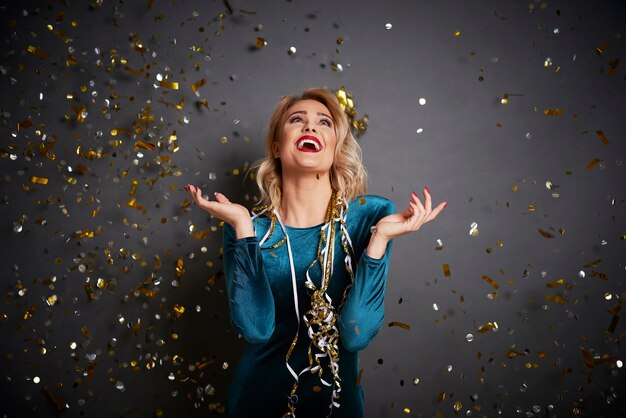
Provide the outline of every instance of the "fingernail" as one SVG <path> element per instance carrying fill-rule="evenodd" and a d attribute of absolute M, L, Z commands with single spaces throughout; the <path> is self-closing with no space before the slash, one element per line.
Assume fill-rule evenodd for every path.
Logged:
<path fill-rule="evenodd" d="M 429 195 L 430 193 L 430 191 L 427 185 L 425 188 L 425 189 L 428 193 Z"/>
<path fill-rule="evenodd" d="M 447 207 L 448 203 L 449 202 L 445 202 L 443 207 L 445 207 L 443 208 Z"/>
<path fill-rule="evenodd" d="M 218 193 L 216 192 L 214 192 L 214 194 L 216 197 Z"/>
<path fill-rule="evenodd" d="M 411 193 L 415 196 L 418 196 L 416 192 L 414 191 Z"/>
<path fill-rule="evenodd" d="M 189 186 L 187 185 L 188 186 L 184 186 L 184 189 L 187 191 L 189 191 Z"/>

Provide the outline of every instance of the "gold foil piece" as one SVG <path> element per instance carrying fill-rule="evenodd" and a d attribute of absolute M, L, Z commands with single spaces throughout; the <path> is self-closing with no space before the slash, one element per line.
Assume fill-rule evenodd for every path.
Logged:
<path fill-rule="evenodd" d="M 175 319 L 179 319 L 183 314 L 185 311 L 185 307 L 179 304 L 174 304 L 171 309 L 175 317 Z"/>
<path fill-rule="evenodd" d="M 152 151 L 155 149 L 155 145 L 142 141 L 138 140 L 137 142 L 136 140 L 135 146 L 141 148 L 151 151 Z"/>
<path fill-rule="evenodd" d="M 592 270 L 590 274 L 594 277 L 597 277 L 603 280 L 608 280 L 608 275 L 604 273 L 599 272 L 594 270 Z"/>
<path fill-rule="evenodd" d="M 267 41 L 263 38 L 261 37 L 257 37 L 255 43 L 256 47 L 260 49 L 267 45 Z"/>
<path fill-rule="evenodd" d="M 602 55 L 606 50 L 609 46 L 608 42 L 605 42 L 600 45 L 601 46 L 596 47 L 595 52 L 598 55 Z"/>
<path fill-rule="evenodd" d="M 551 288 L 552 288 L 564 285 L 564 279 L 558 279 L 558 280 L 546 284 L 546 287 Z"/>
<path fill-rule="evenodd" d="M 499 285 L 494 280 L 489 277 L 485 275 L 482 275 L 482 279 L 486 282 L 490 284 L 494 289 L 498 289 L 499 287 Z"/>
<path fill-rule="evenodd" d="M 184 262 L 183 257 L 179 257 L 177 260 L 175 271 L 175 275 L 177 278 L 181 278 L 185 272 L 184 266 Z"/>
<path fill-rule="evenodd" d="M 602 259 L 596 259 L 584 265 L 583 264 L 583 268 L 597 267 L 602 261 Z"/>
<path fill-rule="evenodd" d="M 562 116 L 564 113 L 564 109 L 558 108 L 554 109 L 545 109 L 544 111 L 544 115 L 547 116 Z"/>
<path fill-rule="evenodd" d="M 604 145 L 608 145 L 609 143 L 609 141 L 602 130 L 597 130 L 596 132 L 600 140 Z"/>
<path fill-rule="evenodd" d="M 134 75 L 141 75 L 143 71 L 143 69 L 139 69 L 139 70 L 134 69 L 129 66 L 125 66 L 124 69 Z"/>
<path fill-rule="evenodd" d="M 491 330 L 499 328 L 497 322 L 493 321 L 495 322 L 488 322 L 487 324 L 483 325 L 480 326 L 477 330 L 477 331 L 479 334 L 483 334 Z"/>
<path fill-rule="evenodd" d="M 538 232 L 545 238 L 554 238 L 554 235 L 549 232 L 544 230 L 540 228 L 539 227 Z"/>
<path fill-rule="evenodd" d="M 194 234 L 194 239 L 199 240 L 206 238 L 209 234 L 210 234 L 211 230 L 210 228 L 203 230 Z"/>
<path fill-rule="evenodd" d="M 602 160 L 595 158 L 594 158 L 588 162 L 585 167 L 588 169 L 592 169 L 596 164 L 602 161 Z"/>
<path fill-rule="evenodd" d="M 563 304 L 567 302 L 567 299 L 561 296 L 555 295 L 546 295 L 546 300 L 552 302 Z"/>
<path fill-rule="evenodd" d="M 199 88 L 205 85 L 207 81 L 205 78 L 203 78 L 199 80 L 191 85 L 191 87 L 192 91 L 196 92 Z"/>
<path fill-rule="evenodd" d="M 31 182 L 36 184 L 47 185 L 48 183 L 48 178 L 41 177 L 31 176 L 30 180 Z"/>
<path fill-rule="evenodd" d="M 30 53 L 36 56 L 41 59 L 44 59 L 48 57 L 48 53 L 42 49 L 36 46 L 30 45 L 28 45 L 27 50 Z"/>
<path fill-rule="evenodd" d="M 356 109 L 352 98 L 352 94 L 346 91 L 345 87 L 342 87 L 335 93 L 343 110 L 346 114 L 352 128 L 352 132 L 355 137 L 358 137 L 366 133 L 369 121 L 367 113 L 360 119 L 356 119 Z"/>
<path fill-rule="evenodd" d="M 394 326 L 399 327 L 407 331 L 410 331 L 410 325 L 405 323 L 396 321 L 393 321 L 388 324 L 389 327 L 393 327 Z"/>
<path fill-rule="evenodd" d="M 451 273 L 450 269 L 449 264 L 443 264 L 442 267 L 444 275 L 444 277 L 451 277 Z"/>
<path fill-rule="evenodd" d="M 17 124 L 16 129 L 18 132 L 27 128 L 33 126 L 33 124 L 32 120 L 28 119 L 25 119 Z"/>
<path fill-rule="evenodd" d="M 522 356 L 526 356 L 527 354 L 526 352 L 522 351 L 518 351 L 513 348 L 516 346 L 513 346 L 509 348 L 505 354 L 506 357 L 510 359 L 517 358 L 515 357 Z"/>
<path fill-rule="evenodd" d="M 156 83 L 162 87 L 163 87 L 175 90 L 178 90 L 179 88 L 179 83 L 177 82 L 173 82 L 165 80 L 161 80 Z"/>

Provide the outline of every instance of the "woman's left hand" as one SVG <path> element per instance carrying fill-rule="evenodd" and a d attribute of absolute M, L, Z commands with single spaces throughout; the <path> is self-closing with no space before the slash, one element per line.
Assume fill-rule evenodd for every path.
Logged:
<path fill-rule="evenodd" d="M 377 222 L 375 235 L 388 241 L 403 235 L 416 231 L 426 223 L 435 219 L 443 209 L 447 206 L 447 202 L 443 202 L 433 209 L 431 197 L 428 187 L 424 188 L 424 204 L 422 204 L 417 194 L 414 191 L 409 202 L 409 207 L 402 212 L 386 216 Z"/>

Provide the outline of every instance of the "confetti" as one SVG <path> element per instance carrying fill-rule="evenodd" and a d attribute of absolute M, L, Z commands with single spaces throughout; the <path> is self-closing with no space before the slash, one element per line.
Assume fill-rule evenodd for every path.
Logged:
<path fill-rule="evenodd" d="M 196 92 L 198 91 L 200 87 L 204 86 L 206 83 L 207 82 L 205 78 L 203 78 L 193 83 L 191 86 L 192 91 Z"/>
<path fill-rule="evenodd" d="M 389 327 L 399 327 L 407 331 L 410 331 L 410 325 L 407 324 L 402 322 L 393 321 L 388 324 Z"/>
<path fill-rule="evenodd" d="M 33 176 L 31 176 L 30 180 L 31 182 L 36 184 L 47 185 L 48 183 L 48 178 L 39 177 Z"/>
<path fill-rule="evenodd" d="M 549 116 L 560 116 L 564 115 L 564 109 L 545 109 L 544 111 L 544 115 Z"/>
<path fill-rule="evenodd" d="M 444 277 L 451 277 L 451 273 L 450 269 L 449 264 L 443 264 L 442 268 L 443 268 Z"/>
<path fill-rule="evenodd" d="M 600 140 L 604 145 L 608 145 L 609 143 L 609 141 L 602 130 L 596 130 L 598 137 Z"/>

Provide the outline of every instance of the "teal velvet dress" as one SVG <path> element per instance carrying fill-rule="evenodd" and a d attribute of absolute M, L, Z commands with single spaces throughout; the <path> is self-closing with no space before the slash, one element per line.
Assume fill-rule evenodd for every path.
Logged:
<path fill-rule="evenodd" d="M 277 221 L 273 234 L 259 246 L 271 223 L 270 218 L 263 215 L 253 219 L 256 236 L 237 239 L 233 227 L 224 224 L 223 258 L 232 325 L 248 341 L 244 353 L 237 365 L 226 402 L 226 416 L 240 418 L 281 418 L 288 410 L 288 399 L 295 380 L 286 365 L 286 356 L 299 324 L 295 311 L 290 263 L 286 243 L 270 250 L 271 246 L 284 238 L 283 230 Z M 394 203 L 384 197 L 367 195 L 348 202 L 346 225 L 353 249 L 352 262 L 354 281 L 338 314 L 337 327 L 339 331 L 339 372 L 341 387 L 338 407 L 332 407 L 332 417 L 360 418 L 364 416 L 364 402 L 362 388 L 357 382 L 359 372 L 358 353 L 370 343 L 380 329 L 383 320 L 385 287 L 392 242 L 388 244 L 382 259 L 373 259 L 365 253 L 371 234 L 370 229 L 382 218 L 395 212 Z M 310 290 L 304 286 L 306 270 L 316 258 L 322 224 L 306 228 L 286 227 L 291 247 L 296 275 L 299 312 L 300 316 L 311 307 Z M 332 389 L 321 383 L 318 375 L 306 371 L 299 378 L 295 416 L 299 418 L 323 418 L 330 413 Z M 346 288 L 352 281 L 345 267 L 345 251 L 340 242 L 338 227 L 335 241 L 333 271 L 327 292 L 336 310 L 339 308 Z M 301 317 L 298 341 L 289 359 L 290 366 L 298 373 L 309 365 L 308 350 L 310 339 Z M 318 262 L 309 272 L 311 279 L 319 289 L 322 275 Z M 333 382 L 332 372 L 326 367 L 322 378 L 327 382 Z"/>

